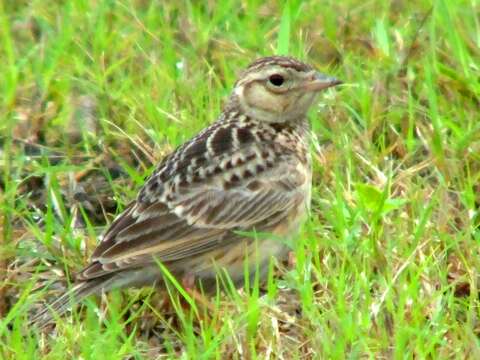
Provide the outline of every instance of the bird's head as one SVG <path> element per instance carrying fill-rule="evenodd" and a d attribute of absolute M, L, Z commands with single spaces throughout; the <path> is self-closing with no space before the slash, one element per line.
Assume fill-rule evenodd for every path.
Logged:
<path fill-rule="evenodd" d="M 284 122 L 293 121 L 305 115 L 310 107 L 314 103 L 319 91 L 342 83 L 338 79 L 321 74 L 312 67 L 293 58 L 281 56 L 274 56 L 261 58 L 252 63 L 241 75 L 235 85 L 233 96 L 243 112 L 249 116 L 265 122 Z"/>

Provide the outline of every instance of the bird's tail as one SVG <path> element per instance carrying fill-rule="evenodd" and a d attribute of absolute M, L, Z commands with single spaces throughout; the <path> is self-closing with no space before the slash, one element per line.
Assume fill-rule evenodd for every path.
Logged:
<path fill-rule="evenodd" d="M 63 295 L 51 303 L 46 306 L 31 318 L 29 322 L 29 326 L 34 326 L 38 328 L 42 328 L 49 323 L 56 317 L 60 316 L 66 312 L 72 306 L 79 302 L 86 297 L 93 294 L 100 294 L 108 286 L 112 279 L 112 276 L 108 275 L 108 277 L 100 277 L 81 282 L 75 285 Z"/>

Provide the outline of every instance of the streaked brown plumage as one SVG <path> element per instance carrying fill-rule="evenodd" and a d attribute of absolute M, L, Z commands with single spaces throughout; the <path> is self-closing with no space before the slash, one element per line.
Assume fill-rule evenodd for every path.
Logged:
<path fill-rule="evenodd" d="M 86 296 L 119 287 L 162 284 L 161 272 L 156 261 L 160 261 L 179 279 L 191 277 L 200 282 L 203 289 L 215 288 L 216 269 L 224 268 L 235 283 L 241 285 L 244 279 L 244 261 L 248 255 L 252 275 L 257 265 L 263 273 L 271 257 L 284 258 L 289 252 L 284 240 L 295 235 L 310 203 L 311 167 L 308 149 L 309 129 L 306 113 L 320 90 L 339 84 L 337 80 L 320 74 L 311 67 L 293 58 L 276 56 L 258 59 L 247 68 L 236 83 L 232 95 L 219 119 L 165 158 L 146 182 L 136 199 L 117 218 L 106 231 L 102 240 L 92 255 L 90 264 L 78 274 L 73 288 L 38 315 L 34 321 L 44 324 L 49 318 L 49 311 L 64 313 L 72 299 L 79 301 Z M 257 241 L 245 232 L 271 234 L 271 239 L 262 235 Z"/>

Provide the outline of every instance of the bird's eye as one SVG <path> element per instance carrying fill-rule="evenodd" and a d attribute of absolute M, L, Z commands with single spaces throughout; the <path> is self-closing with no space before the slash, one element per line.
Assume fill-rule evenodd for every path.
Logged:
<path fill-rule="evenodd" d="M 279 74 L 274 74 L 269 77 L 269 82 L 273 85 L 278 87 L 282 86 L 285 80 L 283 76 Z"/>

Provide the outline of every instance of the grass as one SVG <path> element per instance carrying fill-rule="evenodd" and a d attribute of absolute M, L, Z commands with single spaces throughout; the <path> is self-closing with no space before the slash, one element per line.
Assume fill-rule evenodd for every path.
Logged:
<path fill-rule="evenodd" d="M 127 1 L 36 1 L 0 1 L 0 132 L 1 136 L 0 213 L 0 357 L 7 359 L 106 358 L 110 359 L 167 357 L 196 358 L 413 358 L 479 358 L 479 283 L 480 125 L 478 114 L 480 94 L 480 6 L 476 0 L 446 1 L 291 1 L 285 5 L 275 1 L 167 2 Z M 347 82 L 340 90 L 327 93 L 321 105 L 310 114 L 314 135 L 314 184 L 311 216 L 295 243 L 296 268 L 270 276 L 264 295 L 255 290 L 215 297 L 210 315 L 185 309 L 173 298 L 173 310 L 165 310 L 164 297 L 148 289 L 114 292 L 100 300 L 89 299 L 81 311 L 58 320 L 56 331 L 44 333 L 26 327 L 28 310 L 41 298 L 58 295 L 58 290 L 36 291 L 43 285 L 80 269 L 93 249 L 104 225 L 131 200 L 156 161 L 215 119 L 240 70 L 256 57 L 279 52 L 296 56 Z"/>

